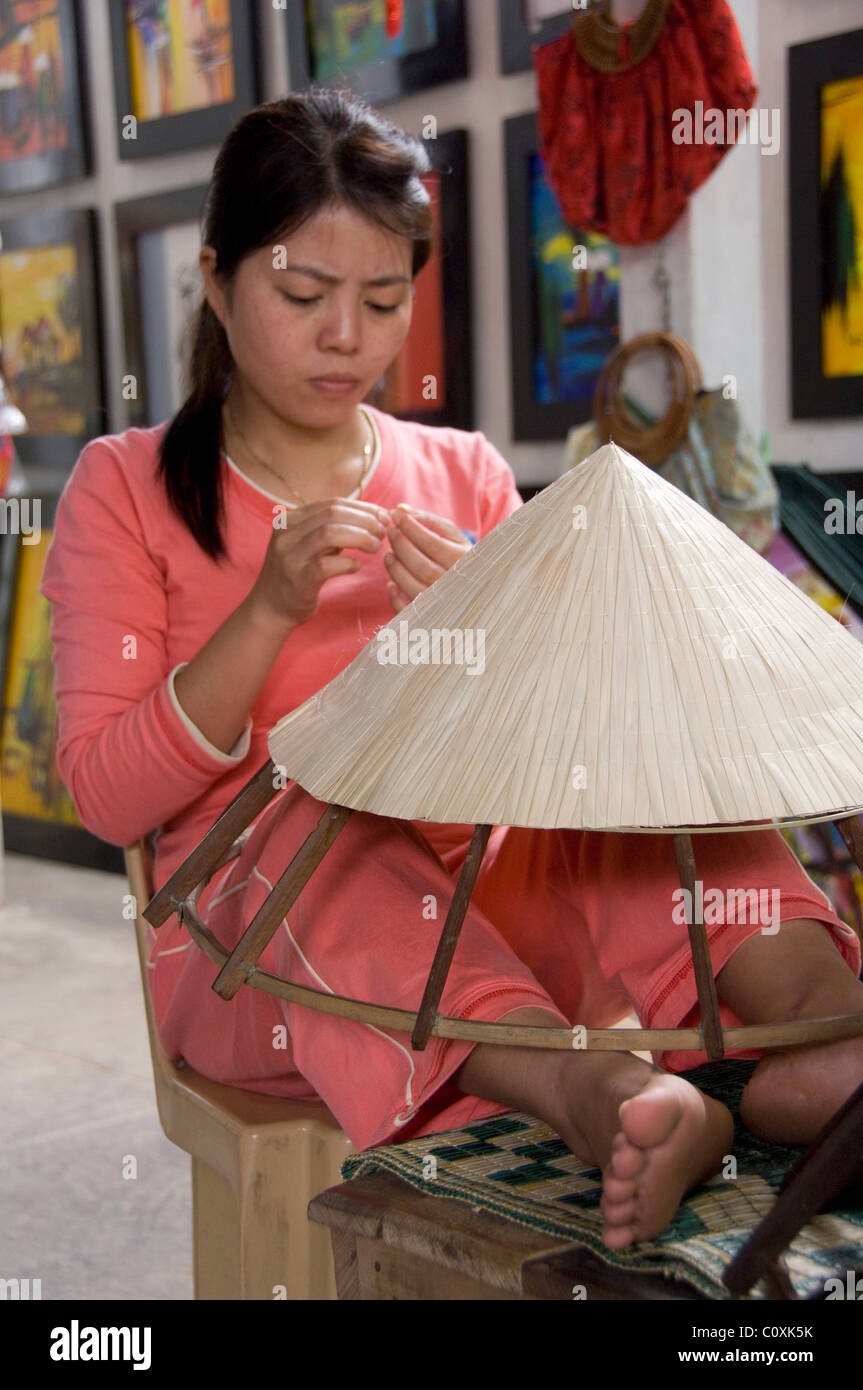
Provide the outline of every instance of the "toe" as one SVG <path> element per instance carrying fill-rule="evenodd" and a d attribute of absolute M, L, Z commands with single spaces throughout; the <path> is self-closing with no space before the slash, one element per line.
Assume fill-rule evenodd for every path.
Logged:
<path fill-rule="evenodd" d="M 608 1172 L 617 1179 L 632 1181 L 644 1168 L 646 1160 L 646 1155 L 644 1150 L 631 1143 L 627 1142 L 612 1154 L 608 1167 Z"/>
<path fill-rule="evenodd" d="M 613 1175 L 607 1173 L 603 1180 L 603 1199 L 614 1205 L 634 1199 L 634 1187 L 633 1182 L 617 1178 Z"/>
<path fill-rule="evenodd" d="M 615 1203 L 607 1201 L 603 1198 L 600 1204 L 600 1208 L 606 1225 L 618 1227 L 624 1225 L 634 1225 L 636 1211 L 636 1202 L 634 1198 L 628 1201 Z"/>
<path fill-rule="evenodd" d="M 602 1242 L 610 1249 L 616 1250 L 624 1248 L 633 1242 L 634 1234 L 631 1226 L 605 1226 L 602 1233 Z"/>

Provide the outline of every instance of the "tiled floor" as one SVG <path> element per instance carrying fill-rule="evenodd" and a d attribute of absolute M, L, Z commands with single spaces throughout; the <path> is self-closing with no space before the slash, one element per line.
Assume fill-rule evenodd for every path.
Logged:
<path fill-rule="evenodd" d="M 0 1103 L 0 1278 L 41 1279 L 42 1299 L 147 1300 L 192 1299 L 190 1158 L 165 1138 L 158 1121 L 133 925 L 121 916 L 126 880 L 121 876 L 9 853 L 5 855 L 5 901 L 0 908 L 0 1035 L 4 1079 Z"/>

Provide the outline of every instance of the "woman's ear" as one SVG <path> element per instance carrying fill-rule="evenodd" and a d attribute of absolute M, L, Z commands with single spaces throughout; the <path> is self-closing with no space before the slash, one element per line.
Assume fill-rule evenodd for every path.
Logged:
<path fill-rule="evenodd" d="M 215 248 L 208 246 L 202 246 L 199 255 L 199 261 L 206 298 L 221 324 L 225 327 L 225 297 L 217 270 L 217 254 Z"/>

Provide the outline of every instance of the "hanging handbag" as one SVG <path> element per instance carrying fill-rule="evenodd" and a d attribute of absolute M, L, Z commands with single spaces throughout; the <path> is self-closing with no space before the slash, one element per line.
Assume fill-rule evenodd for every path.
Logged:
<path fill-rule="evenodd" d="M 699 364 L 690 345 L 674 334 L 647 333 L 630 340 L 609 356 L 600 374 L 594 397 L 594 420 L 569 431 L 565 446 L 563 472 L 582 461 L 609 437 L 710 511 L 760 554 L 768 551 L 779 527 L 779 492 L 768 463 L 741 417 L 737 400 L 727 394 L 726 388 L 704 389 Z M 623 370 L 635 357 L 658 348 L 667 358 L 673 398 L 664 417 L 657 419 L 622 388 Z"/>

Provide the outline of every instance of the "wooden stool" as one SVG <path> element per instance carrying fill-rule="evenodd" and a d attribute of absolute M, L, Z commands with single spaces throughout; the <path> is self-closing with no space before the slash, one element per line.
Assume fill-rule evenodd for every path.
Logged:
<path fill-rule="evenodd" d="M 146 969 L 154 931 L 140 913 L 153 896 L 151 850 L 147 838 L 123 849 L 129 885 L 135 904 L 137 941 L 159 1117 L 166 1137 L 192 1156 L 194 1298 L 204 1300 L 336 1299 L 336 1284 L 327 1232 L 310 1224 L 305 1211 L 310 1199 L 341 1178 L 340 1163 L 355 1149 L 323 1102 L 284 1100 L 213 1082 L 185 1064 L 178 1066 L 164 1052 L 155 1029 Z"/>
<path fill-rule="evenodd" d="M 316 1196 L 307 1209 L 311 1220 L 330 1228 L 339 1300 L 495 1300 L 514 1301 L 573 1300 L 573 1286 L 582 1285 L 589 1300 L 712 1300 L 682 1281 L 613 1269 L 581 1246 L 449 1198 L 430 1196 L 390 1173 L 376 1172 L 334 1187 Z"/>

